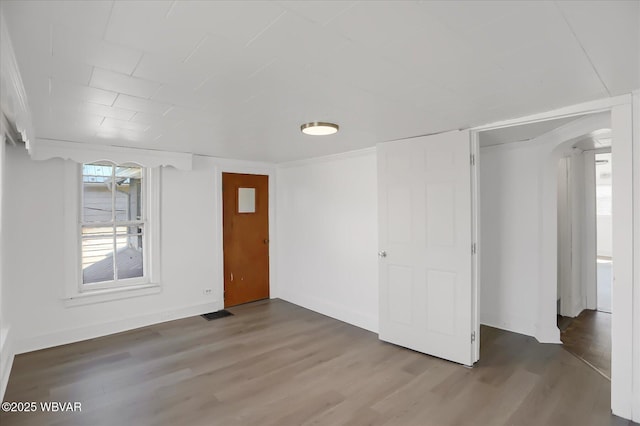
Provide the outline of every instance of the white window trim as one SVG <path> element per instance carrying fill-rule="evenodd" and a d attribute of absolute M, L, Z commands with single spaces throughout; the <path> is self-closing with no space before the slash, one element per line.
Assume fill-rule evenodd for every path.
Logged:
<path fill-rule="evenodd" d="M 65 286 L 63 299 L 66 306 L 74 306 L 83 305 L 159 293 L 161 290 L 160 279 L 160 186 L 161 174 L 160 167 L 146 168 L 145 198 L 147 215 L 145 229 L 147 245 L 145 256 L 146 277 L 142 280 L 133 279 L 124 285 L 106 287 L 97 285 L 95 289 L 88 290 L 82 283 L 82 273 L 80 264 L 81 248 L 80 232 L 81 188 L 80 181 L 82 165 L 73 161 L 67 160 L 65 166 L 65 174 L 64 179 L 65 189 L 64 218 Z"/>

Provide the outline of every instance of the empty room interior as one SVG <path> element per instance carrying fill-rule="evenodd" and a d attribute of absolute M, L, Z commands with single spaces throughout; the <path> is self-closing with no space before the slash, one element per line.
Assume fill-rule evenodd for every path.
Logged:
<path fill-rule="evenodd" d="M 632 425 L 640 423 L 640 1 L 120 1 L 0 0 L 0 365 L 1 425 L 24 425 Z"/>

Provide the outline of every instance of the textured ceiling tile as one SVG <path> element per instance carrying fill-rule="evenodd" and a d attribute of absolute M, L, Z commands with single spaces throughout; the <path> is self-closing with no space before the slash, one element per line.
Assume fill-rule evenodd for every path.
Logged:
<path fill-rule="evenodd" d="M 109 118 L 112 118 L 122 120 L 130 120 L 137 113 L 134 111 L 128 110 L 106 106 L 97 104 L 87 103 L 82 103 L 78 105 L 79 112 L 85 111 L 89 113 Z"/>
<path fill-rule="evenodd" d="M 174 28 L 188 28 L 213 35 L 223 36 L 237 45 L 243 47 L 252 40 L 257 37 L 285 11 L 274 2 L 262 1 L 209 1 L 193 2 L 177 1 L 168 17 L 168 25 Z"/>
<path fill-rule="evenodd" d="M 316 0 L 314 1 L 277 1 L 277 3 L 286 9 L 312 22 L 324 25 L 358 3 L 355 1 L 322 1 Z"/>
<path fill-rule="evenodd" d="M 538 0 L 528 1 L 523 0 L 513 1 L 496 0 L 490 1 L 479 1 L 475 0 L 457 1 L 452 1 L 448 0 L 440 1 L 431 0 L 420 3 L 420 7 L 430 16 L 438 20 L 454 31 L 462 33 L 468 33 L 482 27 L 490 27 L 495 22 L 508 17 L 512 14 L 522 13 L 539 7 L 542 2 Z"/>
<path fill-rule="evenodd" d="M 54 6 L 51 9 L 52 13 L 51 20 L 54 25 L 66 28 L 73 28 L 76 33 L 81 34 L 85 37 L 102 38 L 104 35 L 114 2 L 110 0 L 96 0 L 86 1 L 69 0 L 65 1 L 56 1 Z"/>
<path fill-rule="evenodd" d="M 152 101 L 146 99 L 120 94 L 117 98 L 113 106 L 119 108 L 148 113 L 158 114 L 160 115 L 168 111 L 171 106 L 169 104 Z"/>
<path fill-rule="evenodd" d="M 95 133 L 96 138 L 102 143 L 108 142 L 122 143 L 122 141 L 129 142 L 144 142 L 150 140 L 150 135 L 145 132 L 119 128 L 104 128 L 100 127 Z"/>
<path fill-rule="evenodd" d="M 174 120 L 166 115 L 154 114 L 153 113 L 135 112 L 133 116 L 129 121 L 142 124 L 156 128 L 165 127 L 171 127 L 177 124 L 177 120 Z"/>
<path fill-rule="evenodd" d="M 595 68 L 612 95 L 627 93 L 629 87 L 640 87 L 640 2 L 636 1 L 578 1 L 574 2 L 564 1 L 559 2 L 559 6 Z M 628 62 L 627 66 L 618 66 L 622 62 Z"/>
<path fill-rule="evenodd" d="M 407 2 L 390 3 L 386 2 L 365 2 L 351 8 L 331 21 L 327 27 L 340 33 L 356 43 L 378 53 L 382 57 L 413 67 L 417 67 L 426 70 L 460 56 L 468 55 L 473 51 L 460 34 L 451 30 L 427 13 L 417 3 Z"/>
<path fill-rule="evenodd" d="M 166 84 L 185 85 L 189 85 L 194 89 L 208 77 L 212 76 L 212 72 L 204 67 L 197 66 L 192 63 L 187 63 L 177 59 L 156 54 L 145 54 L 138 65 L 132 76 L 138 77 Z"/>
<path fill-rule="evenodd" d="M 53 46 L 52 50 L 54 58 L 59 61 L 80 62 L 105 69 L 126 74 L 133 72 L 141 57 L 142 53 L 138 50 L 108 42 L 97 38 L 87 37 L 74 31 L 70 31 L 66 28 L 54 27 L 53 32 Z"/>
<path fill-rule="evenodd" d="M 210 104 L 211 100 L 209 96 L 201 91 L 197 91 L 188 86 L 182 85 L 164 85 L 153 96 L 152 100 L 174 105 L 184 106 L 194 108 L 205 108 Z"/>
<path fill-rule="evenodd" d="M 105 36 L 105 40 L 148 52 L 160 53 L 177 58 L 184 59 L 203 37 L 205 33 L 186 25 L 172 27 L 168 14 L 172 3 L 167 1 L 116 1 L 114 6 L 111 18 Z"/>
<path fill-rule="evenodd" d="M 95 67 L 90 82 L 90 86 L 121 93 L 144 98 L 150 98 L 160 88 L 161 84 L 147 80 L 122 74 Z"/>
<path fill-rule="evenodd" d="M 531 44 L 542 43 L 552 45 L 556 43 L 565 43 L 573 38 L 560 13 L 552 3 L 544 2 L 538 2 L 536 7 L 523 7 L 516 13 L 512 13 L 485 26 L 461 34 L 461 38 L 475 50 L 483 52 L 485 55 L 494 56 L 503 54 L 526 47 Z"/>
<path fill-rule="evenodd" d="M 276 22 L 262 33 L 260 37 L 253 41 L 247 48 L 247 53 L 253 57 L 263 56 L 268 59 L 288 59 L 303 64 L 318 60 L 320 56 L 328 56 L 348 40 L 335 32 L 318 24 L 311 23 L 300 17 L 291 13 L 286 13 Z M 292 38 L 292 34 L 297 35 Z"/>
<path fill-rule="evenodd" d="M 209 77 L 224 78 L 244 78 L 248 77 L 274 59 L 267 52 L 255 51 L 248 52 L 245 48 L 238 45 L 223 37 L 215 35 L 208 35 L 188 59 L 185 63 L 190 67 L 204 71 Z"/>
<path fill-rule="evenodd" d="M 124 120 L 120 120 L 106 117 L 101 124 L 101 128 L 104 129 L 112 128 L 132 130 L 142 132 L 146 130 L 149 126 L 141 123 Z"/>
<path fill-rule="evenodd" d="M 108 106 L 111 106 L 116 98 L 117 93 L 96 88 L 74 84 L 71 84 L 54 80 L 52 84 L 52 98 L 73 99 L 81 101 L 95 103 Z"/>

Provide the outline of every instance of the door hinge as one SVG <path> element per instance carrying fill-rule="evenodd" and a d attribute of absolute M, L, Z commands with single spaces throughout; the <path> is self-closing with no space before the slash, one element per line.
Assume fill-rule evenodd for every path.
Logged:
<path fill-rule="evenodd" d="M 475 342 L 476 338 L 476 332 L 474 331 L 472 331 L 471 336 L 471 341 L 472 343 Z"/>
<path fill-rule="evenodd" d="M 472 154 L 470 156 L 470 162 L 471 166 L 475 166 L 475 156 L 476 155 Z"/>
<path fill-rule="evenodd" d="M 473 243 L 471 249 L 472 255 L 475 255 L 476 253 L 476 243 Z"/>

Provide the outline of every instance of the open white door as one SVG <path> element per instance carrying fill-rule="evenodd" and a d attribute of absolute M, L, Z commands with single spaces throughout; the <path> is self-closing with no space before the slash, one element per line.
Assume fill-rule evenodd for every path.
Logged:
<path fill-rule="evenodd" d="M 472 302 L 472 275 L 470 137 L 468 131 L 455 131 L 446 133 L 378 145 L 380 272 L 380 307 L 379 336 L 382 340 L 421 352 L 466 365 L 473 365 L 472 334 L 474 328 Z"/>

